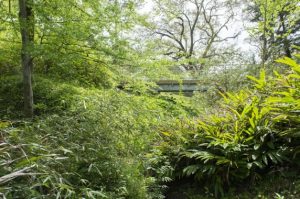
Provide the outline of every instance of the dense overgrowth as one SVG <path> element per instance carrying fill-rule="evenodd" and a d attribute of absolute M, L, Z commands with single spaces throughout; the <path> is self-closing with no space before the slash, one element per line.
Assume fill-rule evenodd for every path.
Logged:
<path fill-rule="evenodd" d="M 0 114 L 8 119 L 0 121 L 1 135 L 1 181 L 0 179 L 2 197 L 11 198 L 76 198 L 80 197 L 87 198 L 146 198 L 150 197 L 147 191 L 148 186 L 154 186 L 154 181 L 150 175 L 144 175 L 147 171 L 143 154 L 150 149 L 152 145 L 159 141 L 159 129 L 170 125 L 174 117 L 188 112 L 171 98 L 142 95 L 136 95 L 116 90 L 101 91 L 97 89 L 86 89 L 64 84 L 39 77 L 39 83 L 34 88 L 36 95 L 36 114 L 42 114 L 33 121 L 9 119 L 18 117 L 22 99 L 17 94 L 19 85 L 14 77 L 3 79 L 8 84 L 1 84 L 2 102 L 4 112 Z M 13 102 L 10 102 L 12 96 L 16 97 Z M 160 193 L 156 191 L 154 195 Z"/>
<path fill-rule="evenodd" d="M 0 198 L 57 198 L 157 199 L 236 198 L 300 198 L 299 168 L 300 164 L 300 76 L 299 55 L 292 55 L 299 50 L 299 4 L 297 0 L 254 0 L 246 1 L 214 0 L 86 0 L 34 0 L 0 1 Z M 254 52 L 251 46 L 242 41 L 246 30 L 238 34 L 240 24 L 250 25 L 249 20 L 255 23 L 248 30 L 249 38 L 259 50 Z M 156 81 L 171 82 L 178 80 L 179 90 L 158 88 Z M 283 55 L 288 57 L 274 63 L 274 59 Z M 246 9 L 251 16 L 244 16 Z M 271 181 L 278 184 L 267 186 Z"/>
<path fill-rule="evenodd" d="M 165 141 L 158 148 L 158 152 L 154 153 L 154 157 L 159 157 L 168 156 L 165 161 L 174 171 L 165 175 L 176 179 L 191 176 L 199 183 L 206 186 L 216 197 L 221 196 L 232 187 L 239 186 L 240 183 L 251 186 L 268 173 L 278 173 L 283 175 L 291 170 L 295 171 L 299 166 L 300 159 L 299 152 L 300 137 L 299 133 L 300 127 L 299 115 L 300 105 L 300 65 L 293 60 L 288 58 L 277 60 L 279 62 L 289 66 L 284 73 L 279 73 L 275 71 L 273 76 L 266 76 L 264 70 L 262 70 L 258 79 L 249 75 L 249 77 L 254 83 L 254 88 L 249 90 L 242 90 L 236 93 L 225 93 L 218 109 L 214 114 L 207 115 L 203 115 L 199 118 L 178 122 L 179 128 L 165 133 Z M 169 164 L 170 160 L 173 164 Z"/>
<path fill-rule="evenodd" d="M 241 183 L 248 187 L 279 174 L 283 176 L 297 176 L 300 159 L 299 121 L 300 95 L 299 89 L 300 67 L 293 59 L 285 58 L 277 61 L 286 65 L 280 73 L 275 71 L 273 75 L 266 75 L 262 69 L 259 78 L 248 76 L 253 83 L 253 89 L 245 89 L 235 93 L 220 93 L 223 97 L 216 109 L 205 115 L 202 109 L 196 106 L 198 98 L 187 99 L 182 96 L 160 95 L 155 94 L 146 87 L 142 89 L 129 86 L 123 91 L 117 89 L 101 90 L 94 88 L 84 88 L 37 76 L 34 85 L 36 118 L 32 121 L 20 120 L 22 99 L 18 94 L 22 86 L 15 76 L 2 78 L 1 91 L 1 120 L 0 124 L 1 136 L 1 187 L 0 192 L 4 198 L 127 198 L 131 199 L 152 198 L 164 198 L 163 194 L 172 183 L 184 179 L 190 183 L 195 182 L 202 187 L 195 188 L 217 197 L 225 196 L 235 188 L 239 189 Z M 293 193 L 295 198 L 299 195 L 297 191 Z M 191 184 L 186 190 L 196 186 Z M 296 191 L 298 185 L 292 185 Z"/>

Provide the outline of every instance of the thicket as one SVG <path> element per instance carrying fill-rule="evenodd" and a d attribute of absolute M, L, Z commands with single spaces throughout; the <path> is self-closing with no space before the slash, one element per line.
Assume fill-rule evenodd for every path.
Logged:
<path fill-rule="evenodd" d="M 259 78 L 249 77 L 254 83 L 253 88 L 248 89 L 249 85 L 244 76 L 258 73 L 258 68 L 276 69 L 268 66 L 274 58 L 284 55 L 290 57 L 298 48 L 292 45 L 299 43 L 299 10 L 297 0 L 253 0 L 246 3 L 208 0 L 175 0 L 153 1 L 152 11 L 143 14 L 143 1 L 133 0 L 127 1 L 113 0 L 66 1 L 58 0 L 46 1 L 30 0 L 10 1 L 0 1 L 0 194 L 0 198 L 100 198 L 155 199 L 164 198 L 174 185 L 181 180 L 196 183 L 183 189 L 195 188 L 209 196 L 223 197 L 242 185 L 262 189 L 256 183 L 263 179 L 269 184 L 276 176 L 290 176 L 282 181 L 298 180 L 298 184 L 291 185 L 295 191 L 289 197 L 299 197 L 300 183 L 299 177 L 299 107 L 299 87 L 300 71 L 298 62 L 287 58 L 278 61 L 289 66 L 269 76 L 269 71 L 262 71 Z M 235 20 L 235 9 L 240 10 L 243 3 L 254 16 L 247 19 L 256 22 L 250 29 L 250 38 L 261 51 L 252 56 L 249 48 L 244 54 L 230 40 L 238 37 L 238 33 L 227 37 L 222 32 Z M 161 79 L 182 79 L 199 78 L 205 91 L 189 99 L 183 96 L 156 93 L 154 81 Z M 31 81 L 33 92 L 33 102 L 31 96 Z"/>
<path fill-rule="evenodd" d="M 243 185 L 249 188 L 267 178 L 272 179 L 278 175 L 297 180 L 300 157 L 299 121 L 300 99 L 300 65 L 294 60 L 287 58 L 278 60 L 281 65 L 281 72 L 274 71 L 274 75 L 268 75 L 262 70 L 258 78 L 248 76 L 254 87 L 233 93 L 221 93 L 223 97 L 218 106 L 205 115 L 202 109 L 197 106 L 197 98 L 188 100 L 182 96 L 162 95 L 153 94 L 145 84 L 144 89 L 129 87 L 122 90 L 115 89 L 101 90 L 94 88 L 84 88 L 36 75 L 34 82 L 36 118 L 32 121 L 22 120 L 21 106 L 22 102 L 20 80 L 15 76 L 1 77 L 1 98 L 0 146 L 1 166 L 0 190 L 2 197 L 11 198 L 126 198 L 130 199 L 153 198 L 163 198 L 171 182 L 175 182 L 184 179 L 199 183 L 196 188 L 213 197 L 222 197 Z M 292 194 L 295 199 L 300 195 L 296 184 L 292 186 L 296 191 Z"/>
<path fill-rule="evenodd" d="M 274 71 L 274 75 L 266 75 L 263 69 L 258 78 L 249 76 L 254 88 L 233 93 L 225 93 L 217 108 L 212 114 L 199 116 L 199 117 L 177 122 L 177 128 L 164 132 L 164 142 L 157 146 L 151 157 L 155 160 L 153 166 L 159 168 L 167 168 L 163 176 L 165 178 L 178 180 L 188 178 L 199 183 L 199 189 L 213 193 L 214 197 L 221 197 L 234 188 L 243 186 L 250 187 L 264 178 L 279 175 L 294 177 L 299 174 L 300 155 L 300 111 L 300 66 L 296 61 L 289 58 L 277 60 L 284 68 L 282 73 Z M 299 186 L 295 195 L 289 193 L 288 197 L 299 197 Z M 161 172 L 157 172 L 157 176 L 161 176 Z M 295 59 L 300 59 L 297 55 Z"/>
<path fill-rule="evenodd" d="M 22 101 L 20 94 L 21 84 L 17 78 L 13 76 L 1 78 L 0 96 L 1 102 L 0 141 L 0 162 L 1 166 L 0 173 L 0 192 L 4 198 L 121 198 L 135 199 L 160 197 L 160 187 L 156 187 L 156 180 L 148 172 L 146 154 L 152 147 L 160 142 L 160 129 L 172 126 L 175 117 L 188 115 L 188 105 L 184 104 L 179 98 L 168 96 L 160 96 L 149 94 L 138 94 L 128 91 L 124 92 L 116 89 L 104 90 L 89 88 L 84 88 L 36 76 L 34 85 L 35 97 L 35 106 L 36 116 L 32 122 L 21 119 Z"/>

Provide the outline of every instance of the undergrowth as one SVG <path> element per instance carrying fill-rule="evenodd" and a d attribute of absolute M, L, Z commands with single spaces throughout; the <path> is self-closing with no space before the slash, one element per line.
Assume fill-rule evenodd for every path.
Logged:
<path fill-rule="evenodd" d="M 0 118 L 0 192 L 2 198 L 98 198 L 121 199 L 156 199 L 165 198 L 164 193 L 168 193 L 168 186 L 182 180 L 191 179 L 190 186 L 180 193 L 189 198 L 270 198 L 299 197 L 299 181 L 300 141 L 299 137 L 300 123 L 299 115 L 300 105 L 300 67 L 295 60 L 286 58 L 277 61 L 287 66 L 285 72 L 274 72 L 273 76 L 267 75 L 262 70 L 259 78 L 249 77 L 253 84 L 253 88 L 233 93 L 222 93 L 223 97 L 216 109 L 205 113 L 203 107 L 197 107 L 194 99 L 187 99 L 182 96 L 156 95 L 145 86 L 143 93 L 133 88 L 128 88 L 123 91 L 116 89 L 101 90 L 94 88 L 84 88 L 37 76 L 34 82 L 35 104 L 35 118 L 30 121 L 22 119 L 22 110 L 21 84 L 18 78 L 14 76 L 0 78 Z M 273 181 L 287 186 L 274 192 L 275 186 L 269 187 L 263 184 Z M 291 183 L 285 180 L 292 179 Z M 279 179 L 273 178 L 279 175 Z"/>
<path fill-rule="evenodd" d="M 144 154 L 151 149 L 153 145 L 159 142 L 161 136 L 157 132 L 165 126 L 172 126 L 172 121 L 175 116 L 188 114 L 183 106 L 178 105 L 175 99 L 171 102 L 158 96 L 144 95 L 138 95 L 113 89 L 109 90 L 89 89 L 77 87 L 67 84 L 63 84 L 40 77 L 36 77 L 34 86 L 35 96 L 35 108 L 36 116 L 33 121 L 21 120 L 21 113 L 17 111 L 21 109 L 22 99 L 18 94 L 21 88 L 16 77 L 2 79 L 1 88 L 1 102 L 0 143 L 1 168 L 0 173 L 0 192 L 4 198 L 121 198 L 135 199 L 159 197 L 161 189 L 154 189 L 156 183 L 148 172 Z"/>
<path fill-rule="evenodd" d="M 300 108 L 300 65 L 295 61 L 288 58 L 277 60 L 287 66 L 286 71 L 282 73 L 274 72 L 274 76 L 266 76 L 264 71 L 262 70 L 259 78 L 249 76 L 253 84 L 253 88 L 234 93 L 227 93 L 223 94 L 223 99 L 214 114 L 203 115 L 197 118 L 182 120 L 177 122 L 177 128 L 164 132 L 164 141 L 158 146 L 156 151 L 152 154 L 152 158 L 159 158 L 166 156 L 165 163 L 172 168 L 172 173 L 165 173 L 164 177 L 168 177 L 176 180 L 189 177 L 193 177 L 194 181 L 200 184 L 202 188 L 206 189 L 217 198 L 225 197 L 228 192 L 242 184 L 248 183 L 254 185 L 264 178 L 268 178 L 265 174 L 280 171 L 283 173 L 288 173 L 288 171 L 295 171 L 294 175 L 299 175 L 298 171 L 300 160 L 299 152 L 300 138 L 299 132 L 300 128 L 299 112 Z"/>

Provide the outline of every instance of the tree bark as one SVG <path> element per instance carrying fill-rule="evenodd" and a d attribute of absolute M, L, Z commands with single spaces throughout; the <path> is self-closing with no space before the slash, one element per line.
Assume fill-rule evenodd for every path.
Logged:
<path fill-rule="evenodd" d="M 29 117 L 29 118 L 33 117 L 33 101 L 32 80 L 33 59 L 31 51 L 34 43 L 34 22 L 33 18 L 34 18 L 32 9 L 31 5 L 32 1 L 28 0 L 19 0 L 19 13 L 20 29 L 22 40 L 21 59 L 23 71 L 23 86 L 24 108 L 24 113 L 25 117 Z"/>
<path fill-rule="evenodd" d="M 287 30 L 285 24 L 284 14 L 282 13 L 279 14 L 279 15 L 282 28 L 282 34 L 281 34 L 283 38 L 283 42 L 284 46 L 285 56 L 290 57 L 288 58 L 292 58 L 292 54 L 290 48 L 291 50 L 290 45 L 291 47 L 289 40 L 288 42 L 287 36 L 283 35 L 287 33 Z"/>

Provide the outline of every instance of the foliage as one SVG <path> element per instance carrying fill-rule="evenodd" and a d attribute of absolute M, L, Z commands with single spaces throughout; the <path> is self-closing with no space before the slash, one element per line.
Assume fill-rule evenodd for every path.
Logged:
<path fill-rule="evenodd" d="M 297 177 L 300 159 L 299 121 L 299 91 L 300 67 L 296 61 L 287 58 L 277 61 L 289 66 L 288 70 L 275 71 L 273 76 L 269 75 L 269 68 L 261 72 L 259 78 L 248 76 L 255 84 L 253 89 L 249 89 L 249 83 L 244 81 L 243 77 L 256 74 L 255 56 L 248 69 L 246 56 L 236 53 L 235 46 L 222 44 L 238 35 L 223 35 L 234 16 L 235 1 L 195 0 L 175 0 L 153 1 L 160 16 L 149 23 L 147 14 L 143 15 L 137 10 L 143 1 L 131 0 L 48 1 L 36 0 L 27 1 L 27 11 L 35 16 L 27 22 L 34 34 L 29 45 L 24 45 L 20 32 L 25 27 L 19 17 L 18 1 L 0 1 L 0 194 L 0 198 L 100 198 L 123 199 L 163 199 L 169 190 L 167 185 L 176 184 L 176 180 L 194 180 L 185 187 L 188 194 L 196 185 L 204 187 L 202 191 L 208 196 L 220 197 L 227 191 L 229 198 L 241 189 L 241 182 L 252 192 L 241 195 L 250 198 L 254 196 L 282 198 L 287 196 L 287 190 L 292 191 L 295 198 L 299 195 L 299 181 Z M 298 43 L 298 1 L 256 0 L 252 14 L 257 14 L 258 28 L 254 33 L 262 42 L 263 60 L 276 51 L 285 53 L 290 58 L 293 43 Z M 179 77 L 200 79 L 209 86 L 206 93 L 199 93 L 192 98 L 156 92 L 154 81 L 161 79 L 178 79 Z M 33 61 L 34 65 L 27 71 L 33 71 L 34 116 L 31 121 L 24 119 L 22 89 L 26 87 L 20 76 L 21 72 L 20 61 L 27 54 L 31 56 L 26 63 Z M 286 190 L 265 188 L 249 189 L 264 177 L 270 183 L 278 173 L 283 178 L 278 181 L 285 185 Z M 294 184 L 287 183 L 287 178 L 294 180 Z M 201 71 L 189 73 L 190 69 Z"/>
<path fill-rule="evenodd" d="M 140 24 L 141 18 L 136 11 L 138 5 L 138 1 L 130 1 L 126 2 L 120 1 L 91 1 L 87 2 L 54 0 L 50 2 L 37 0 L 30 4 L 33 10 L 35 21 L 35 27 L 34 31 L 35 37 L 34 46 L 27 49 L 34 56 L 34 73 L 37 73 L 78 83 L 80 85 L 110 88 L 117 79 L 116 74 L 126 65 L 131 64 L 136 66 L 135 58 L 139 53 L 129 45 L 134 45 L 135 41 L 130 39 L 126 35 L 133 31 L 135 25 Z M 21 50 L 18 19 L 18 1 L 6 1 L 0 3 L 0 41 L 1 47 L 0 70 L 1 74 L 17 74 L 20 69 L 19 64 Z"/>
<path fill-rule="evenodd" d="M 147 170 L 142 154 L 149 150 L 158 139 L 157 130 L 171 123 L 173 116 L 179 113 L 184 113 L 184 109 L 180 110 L 173 104 L 173 110 L 168 110 L 168 101 L 160 98 L 144 95 L 137 95 L 120 91 L 112 90 L 101 91 L 97 89 L 86 89 L 38 77 L 39 84 L 35 84 L 36 102 L 36 110 L 41 115 L 31 122 L 13 120 L 14 112 L 20 109 L 21 98 L 16 98 L 16 101 L 4 101 L 2 109 L 7 120 L 1 120 L 1 155 L 2 163 L 1 176 L 9 175 L 25 168 L 25 176 L 19 176 L 3 183 L 0 191 L 6 198 L 22 198 L 43 197 L 72 198 L 80 196 L 88 198 L 134 198 L 138 199 L 150 197 L 148 190 L 153 195 L 159 195 L 160 189 L 153 189 L 155 182 L 152 177 L 144 174 Z M 18 92 L 16 77 L 2 79 L 8 84 L 3 84 L 2 93 L 7 93 L 6 91 Z M 17 97 L 16 93 L 12 93 L 4 99 L 9 100 L 12 96 Z"/>
<path fill-rule="evenodd" d="M 77 92 L 75 88 L 67 84 L 60 82 L 59 83 L 42 77 L 38 76 L 34 78 L 33 85 L 33 89 L 35 93 L 35 114 L 40 115 L 46 113 L 58 113 L 68 109 L 70 104 L 75 100 L 76 96 L 74 96 Z M 16 118 L 20 118 L 22 115 L 22 107 L 23 103 L 22 92 L 22 83 L 20 77 L 16 76 L 7 76 L 0 78 L 0 102 L 1 100 L 0 109 L 0 117 L 3 119 Z"/>
<path fill-rule="evenodd" d="M 255 38 L 261 42 L 260 46 L 261 56 L 262 61 L 272 61 L 279 56 L 283 56 L 292 57 L 293 52 L 297 52 L 293 45 L 299 45 L 299 36 L 298 32 L 300 27 L 299 24 L 300 19 L 299 17 L 299 8 L 297 0 L 253 0 L 248 3 L 248 9 L 251 22 L 256 22 L 255 28 L 251 28 L 250 34 L 252 35 L 251 39 Z"/>
<path fill-rule="evenodd" d="M 253 183 L 262 177 L 265 172 L 274 171 L 279 168 L 299 166 L 299 112 L 299 90 L 300 66 L 295 61 L 288 58 L 277 60 L 291 67 L 283 75 L 275 71 L 275 76 L 266 76 L 264 71 L 261 71 L 259 78 L 249 77 L 255 84 L 253 90 L 243 90 L 237 93 L 226 93 L 217 113 L 199 118 L 191 121 L 186 121 L 184 125 L 179 126 L 179 130 L 169 132 L 165 142 L 169 143 L 161 146 L 161 150 L 172 158 L 175 163 L 175 177 L 186 176 L 192 176 L 199 182 L 205 183 L 212 192 L 217 196 L 223 195 L 226 190 L 230 187 L 247 179 Z M 170 137 L 173 140 L 182 140 L 179 142 L 169 141 Z"/>
<path fill-rule="evenodd" d="M 221 62 L 217 67 L 208 69 L 207 71 L 203 71 L 197 78 L 201 80 L 201 85 L 206 88 L 206 92 L 197 92 L 193 97 L 199 107 L 200 101 L 202 107 L 211 108 L 218 106 L 218 101 L 222 99 L 222 95 L 219 93 L 233 92 L 237 92 L 243 89 L 247 88 L 251 86 L 251 82 L 247 81 L 247 76 L 252 75 L 256 75 L 259 71 L 260 66 L 248 60 L 240 60 L 242 59 L 241 55 L 234 58 L 230 56 L 232 62 L 228 63 L 230 66 L 229 68 L 224 59 L 222 64 Z M 240 59 L 238 61 L 234 59 Z"/>

